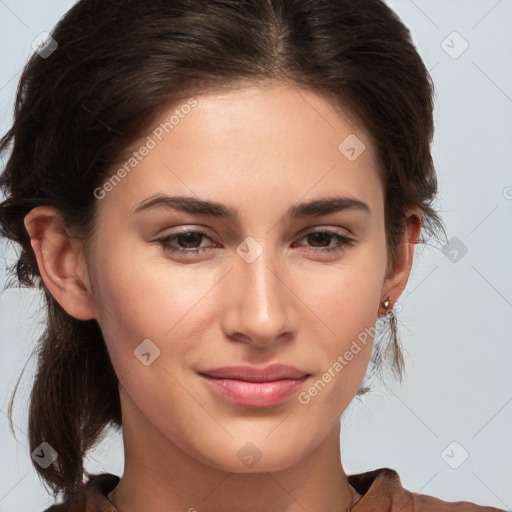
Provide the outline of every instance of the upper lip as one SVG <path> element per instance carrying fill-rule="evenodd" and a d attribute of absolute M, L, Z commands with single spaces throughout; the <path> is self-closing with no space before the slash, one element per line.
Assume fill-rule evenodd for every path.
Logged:
<path fill-rule="evenodd" d="M 219 378 L 223 378 L 253 382 L 268 382 L 285 379 L 298 379 L 309 375 L 308 373 L 292 366 L 281 364 L 272 364 L 265 367 L 247 366 L 228 366 L 208 369 L 200 372 L 202 374 L 210 377 Z"/>

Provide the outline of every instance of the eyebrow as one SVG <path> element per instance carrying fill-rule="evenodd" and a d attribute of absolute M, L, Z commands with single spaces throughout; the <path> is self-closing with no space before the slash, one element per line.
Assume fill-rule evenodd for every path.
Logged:
<path fill-rule="evenodd" d="M 158 194 L 139 202 L 133 213 L 135 213 L 162 208 L 166 208 L 188 213 L 207 215 L 234 222 L 238 220 L 238 214 L 237 210 L 217 202 L 200 199 L 195 197 L 179 196 L 169 196 Z M 358 210 L 371 215 L 371 210 L 367 203 L 354 198 L 346 197 L 328 197 L 307 202 L 303 202 L 293 206 L 285 213 L 285 218 L 296 219 L 313 216 L 314 217 L 323 216 L 334 213 L 347 210 Z"/>

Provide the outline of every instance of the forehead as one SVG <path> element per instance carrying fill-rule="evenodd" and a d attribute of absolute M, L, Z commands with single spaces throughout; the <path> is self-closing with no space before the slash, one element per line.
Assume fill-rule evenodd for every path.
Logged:
<path fill-rule="evenodd" d="M 235 88 L 198 95 L 184 99 L 163 110 L 134 146 L 135 156 L 111 169 L 109 177 L 123 166 L 126 171 L 110 190 L 101 205 L 102 209 L 114 199 L 128 210 L 142 200 L 157 193 L 175 193 L 208 197 L 224 203 L 231 203 L 236 199 L 243 201 L 245 195 L 258 196 L 261 203 L 269 205 L 274 198 L 279 197 L 295 203 L 309 195 L 324 195 L 337 188 L 354 196 L 364 196 L 367 202 L 376 202 L 370 195 L 381 192 L 373 145 L 366 131 L 351 115 L 316 92 L 283 84 L 249 84 Z"/>

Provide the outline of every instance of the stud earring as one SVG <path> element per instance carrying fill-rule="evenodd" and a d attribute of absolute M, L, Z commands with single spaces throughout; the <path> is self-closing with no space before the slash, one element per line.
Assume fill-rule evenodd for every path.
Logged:
<path fill-rule="evenodd" d="M 385 299 L 381 301 L 381 307 L 382 307 L 386 310 L 384 314 L 383 315 L 379 315 L 379 317 L 385 316 L 389 313 L 388 309 L 391 303 L 388 296 L 388 298 Z"/>

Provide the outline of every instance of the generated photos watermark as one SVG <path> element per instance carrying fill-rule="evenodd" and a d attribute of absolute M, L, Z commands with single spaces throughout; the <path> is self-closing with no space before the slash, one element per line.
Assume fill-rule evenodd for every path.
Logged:
<path fill-rule="evenodd" d="M 96 199 L 100 200 L 104 198 L 108 192 L 112 191 L 115 187 L 125 177 L 157 146 L 159 142 L 163 140 L 164 136 L 170 133 L 191 111 L 198 103 L 196 99 L 191 98 L 172 114 L 167 121 L 160 123 L 147 137 L 145 141 L 132 155 L 102 186 L 94 189 L 93 193 Z"/>

